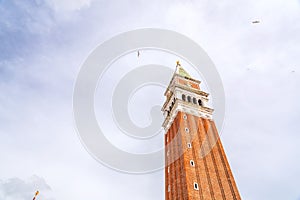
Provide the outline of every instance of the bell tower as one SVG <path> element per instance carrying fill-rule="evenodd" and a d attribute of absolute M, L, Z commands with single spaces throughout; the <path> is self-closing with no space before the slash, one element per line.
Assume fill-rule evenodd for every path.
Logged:
<path fill-rule="evenodd" d="M 165 118 L 163 125 L 165 132 L 165 200 L 199 200 L 240 200 L 241 198 L 223 148 L 213 118 L 213 110 L 207 106 L 209 94 L 200 90 L 200 81 L 192 78 L 182 67 L 177 60 L 176 70 L 165 93 L 166 100 L 162 108 Z"/>

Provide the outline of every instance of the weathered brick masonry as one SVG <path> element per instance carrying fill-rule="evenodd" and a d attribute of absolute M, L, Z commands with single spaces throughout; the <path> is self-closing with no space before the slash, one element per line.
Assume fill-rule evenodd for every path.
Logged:
<path fill-rule="evenodd" d="M 167 99 L 162 109 L 165 116 L 165 120 L 163 125 L 166 131 L 165 138 L 165 144 L 166 148 L 165 157 L 166 166 L 165 171 L 165 199 L 168 200 L 182 199 L 187 200 L 240 200 L 241 198 L 228 162 L 212 116 L 213 109 L 207 107 L 208 98 L 208 94 L 200 90 L 200 81 L 194 79 L 177 63 L 176 69 L 169 86 L 165 94 Z"/>

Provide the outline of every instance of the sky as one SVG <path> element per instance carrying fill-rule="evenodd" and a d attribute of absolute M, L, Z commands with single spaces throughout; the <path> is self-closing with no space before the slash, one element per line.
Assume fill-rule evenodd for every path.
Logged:
<path fill-rule="evenodd" d="M 223 1 L 191 0 L 187 1 L 171 0 L 136 1 L 60 0 L 31 0 L 25 1 L 9 0 L 0 0 L 0 164 L 0 200 L 25 200 L 34 195 L 36 188 L 42 192 L 40 198 L 45 200 L 120 199 L 164 199 L 163 171 L 139 175 L 121 173 L 101 165 L 86 150 L 81 143 L 75 128 L 72 106 L 72 98 L 75 81 L 82 64 L 97 46 L 110 38 L 123 32 L 141 28 L 159 28 L 172 30 L 185 35 L 199 44 L 214 62 L 223 82 L 226 99 L 226 112 L 225 121 L 221 134 L 221 139 L 242 198 L 246 200 L 284 199 L 299 200 L 300 152 L 298 148 L 300 144 L 300 107 L 299 103 L 300 69 L 299 47 L 300 43 L 300 0 Z M 143 93 L 136 93 L 130 105 L 132 119 L 144 125 L 149 123 L 148 106 L 141 112 L 140 100 L 155 104 L 163 104 L 162 88 L 150 88 Z M 118 138 L 107 136 L 117 145 L 129 151 L 139 152 L 152 150 L 158 148 L 162 133 L 148 146 L 125 141 L 125 135 Z M 107 87 L 99 87 L 105 91 L 110 91 L 117 79 L 112 72 L 107 77 Z M 160 54 L 158 63 L 162 62 L 173 70 L 175 65 L 170 56 L 166 59 Z M 97 112 L 99 121 L 102 110 L 100 102 Z M 255 20 L 259 20 L 260 24 L 251 24 Z M 112 69 L 118 71 L 117 63 Z M 187 65 L 187 72 L 193 70 Z M 140 59 L 147 53 L 142 52 Z M 195 75 L 199 79 L 206 78 Z M 122 69 L 130 70 L 129 66 Z"/>

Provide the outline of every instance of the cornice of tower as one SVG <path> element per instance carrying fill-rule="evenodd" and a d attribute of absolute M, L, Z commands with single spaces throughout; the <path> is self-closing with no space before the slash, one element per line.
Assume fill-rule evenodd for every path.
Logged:
<path fill-rule="evenodd" d="M 165 119 L 162 125 L 166 131 L 169 129 L 179 111 L 190 114 L 196 116 L 208 119 L 212 119 L 213 108 L 207 107 L 209 94 L 205 92 L 200 90 L 199 84 L 201 83 L 200 81 L 192 78 L 181 66 L 178 61 L 177 63 L 176 69 L 168 87 L 165 93 L 166 100 L 161 110 L 164 112 Z"/>
<path fill-rule="evenodd" d="M 193 115 L 199 117 L 207 119 L 213 119 L 212 114 L 214 110 L 211 108 L 206 107 L 202 106 L 198 106 L 192 103 L 187 102 L 177 98 L 172 108 L 167 116 L 165 116 L 165 119 L 162 125 L 164 128 L 166 133 L 172 124 L 178 113 L 179 112 L 181 112 Z"/>

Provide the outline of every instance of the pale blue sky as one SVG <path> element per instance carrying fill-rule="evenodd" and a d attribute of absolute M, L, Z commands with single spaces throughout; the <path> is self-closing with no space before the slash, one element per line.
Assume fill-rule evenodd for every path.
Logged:
<path fill-rule="evenodd" d="M 30 0 L 26 1 L 8 0 L 0 0 L 0 160 L 0 199 L 9 200 L 25 200 L 34 187 L 40 188 L 44 199 L 49 200 L 116 199 L 163 199 L 163 171 L 145 175 L 130 175 L 117 172 L 102 166 L 91 157 L 82 146 L 75 130 L 72 113 L 72 99 L 73 85 L 81 65 L 93 49 L 102 42 L 119 33 L 139 28 L 149 27 L 170 29 L 186 35 L 201 45 L 213 60 L 223 81 L 226 97 L 226 119 L 221 138 L 241 194 L 244 200 L 287 199 L 296 200 L 300 198 L 299 186 L 300 168 L 300 135 L 300 107 L 299 103 L 300 69 L 299 47 L 300 43 L 300 2 L 296 0 L 229 1 L 168 1 L 140 1 L 56 0 Z M 252 20 L 260 20 L 261 24 L 251 24 Z"/>

